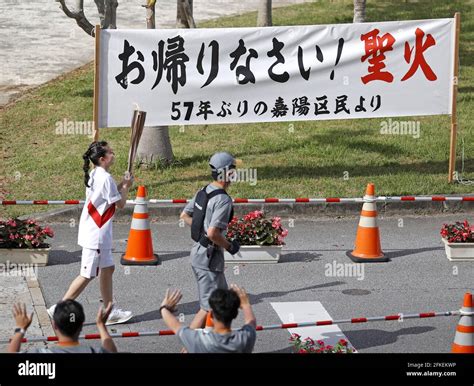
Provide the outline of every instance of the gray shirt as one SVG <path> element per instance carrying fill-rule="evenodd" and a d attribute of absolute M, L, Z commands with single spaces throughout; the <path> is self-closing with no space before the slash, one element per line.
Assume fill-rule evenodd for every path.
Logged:
<path fill-rule="evenodd" d="M 222 229 L 222 234 L 225 238 L 232 207 L 232 200 L 227 194 L 220 194 L 213 197 L 208 201 L 204 223 L 204 231 L 207 233 L 209 227 L 216 227 Z M 192 266 L 201 269 L 217 272 L 224 272 L 224 249 L 218 246 L 211 260 L 207 255 L 207 249 L 202 246 L 198 241 L 193 246 L 191 252 L 191 262 Z M 183 211 L 192 217 L 196 194 L 185 207 Z M 209 193 L 219 188 L 213 185 L 208 185 L 205 192 Z"/>
<path fill-rule="evenodd" d="M 27 353 L 63 353 L 70 354 L 77 353 L 81 354 L 86 353 L 90 354 L 93 353 L 107 353 L 109 352 L 102 347 L 97 349 L 93 347 L 86 345 L 64 346 L 56 345 L 46 348 L 38 348 L 31 350 L 27 351 Z"/>
<path fill-rule="evenodd" d="M 177 333 L 178 337 L 189 353 L 252 353 L 256 339 L 256 329 L 252 325 L 246 324 L 241 329 L 233 331 L 227 334 L 219 334 L 211 331 L 199 330 L 194 330 L 187 327 L 180 328 Z"/>

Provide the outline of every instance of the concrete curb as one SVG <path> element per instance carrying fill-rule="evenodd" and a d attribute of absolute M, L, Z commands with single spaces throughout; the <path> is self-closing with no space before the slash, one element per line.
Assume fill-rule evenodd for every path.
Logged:
<path fill-rule="evenodd" d="M 235 204 L 235 213 L 238 217 L 253 210 L 263 210 L 269 216 L 277 215 L 283 218 L 297 218 L 320 217 L 335 218 L 359 216 L 362 207 L 362 203 L 325 203 L 321 204 L 315 203 L 264 203 L 260 204 Z M 467 213 L 474 213 L 474 201 L 411 201 L 407 202 L 392 202 L 378 203 L 377 207 L 379 213 L 385 216 L 423 215 Z M 83 205 L 73 205 L 75 206 L 64 207 L 21 217 L 22 219 L 32 217 L 45 222 L 64 222 L 79 221 Z M 148 204 L 149 213 L 152 220 L 165 220 L 170 221 L 174 219 L 178 222 L 179 216 L 185 204 Z M 134 205 L 127 205 L 124 209 L 116 211 L 115 221 L 130 221 L 134 209 Z"/>
<path fill-rule="evenodd" d="M 35 311 L 41 331 L 43 336 L 53 336 L 55 335 L 53 327 L 50 319 L 48 314 L 43 294 L 37 277 L 35 276 L 28 276 L 26 279 L 32 302 L 33 307 Z"/>

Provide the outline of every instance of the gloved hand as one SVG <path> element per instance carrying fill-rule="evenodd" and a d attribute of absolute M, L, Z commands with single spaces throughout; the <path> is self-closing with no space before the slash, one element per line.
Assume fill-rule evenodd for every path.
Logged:
<path fill-rule="evenodd" d="M 230 245 L 228 249 L 227 250 L 229 253 L 233 255 L 239 252 L 240 248 L 240 245 L 238 241 L 237 240 L 233 240 Z"/>

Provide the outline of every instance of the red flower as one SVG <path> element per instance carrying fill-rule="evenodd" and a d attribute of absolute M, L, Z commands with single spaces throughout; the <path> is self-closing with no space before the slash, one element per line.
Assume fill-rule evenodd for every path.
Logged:
<path fill-rule="evenodd" d="M 252 211 L 243 216 L 242 218 L 231 221 L 227 231 L 227 237 L 237 240 L 243 245 L 280 245 L 284 244 L 283 239 L 287 234 L 280 224 L 275 224 L 280 218 L 266 219 L 263 211 Z"/>
<path fill-rule="evenodd" d="M 47 227 L 45 227 L 43 231 L 47 236 L 52 237 L 54 236 L 54 231 L 53 233 L 52 227 L 51 229 L 48 225 Z"/>
<path fill-rule="evenodd" d="M 464 222 L 456 222 L 453 224 L 444 224 L 440 232 L 441 236 L 451 243 L 454 242 L 474 242 L 474 227 L 470 226 L 467 220 L 462 221 Z"/>

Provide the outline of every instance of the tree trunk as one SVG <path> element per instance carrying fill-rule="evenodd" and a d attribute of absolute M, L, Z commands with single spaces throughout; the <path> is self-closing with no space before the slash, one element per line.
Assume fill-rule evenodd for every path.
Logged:
<path fill-rule="evenodd" d="M 116 29 L 116 10 L 118 6 L 118 0 L 105 0 L 106 4 L 106 12 L 107 20 L 106 18 L 107 25 L 106 29 Z"/>
<path fill-rule="evenodd" d="M 261 27 L 272 26 L 272 0 L 260 0 L 259 4 L 257 20 L 257 27 Z"/>
<path fill-rule="evenodd" d="M 137 151 L 137 156 L 140 166 L 144 166 L 146 168 L 154 167 L 160 163 L 166 166 L 172 163 L 174 159 L 172 148 L 169 135 L 169 130 L 168 126 L 145 126 L 139 144 Z"/>
<path fill-rule="evenodd" d="M 176 28 L 196 28 L 196 26 L 193 17 L 193 0 L 177 0 L 177 13 Z"/>
<path fill-rule="evenodd" d="M 156 28 L 155 23 L 155 5 L 156 1 L 152 0 L 154 1 L 148 1 L 148 5 L 144 6 L 146 9 L 146 25 L 147 29 L 154 29 Z"/>
<path fill-rule="evenodd" d="M 140 166 L 147 168 L 153 167 L 160 163 L 166 166 L 172 163 L 174 159 L 172 148 L 169 135 L 169 130 L 168 126 L 145 126 L 139 144 L 137 151 L 137 156 Z M 155 0 L 148 0 L 146 7 L 146 19 L 147 29 L 155 29 Z"/>
<path fill-rule="evenodd" d="M 83 7 L 84 0 L 75 0 L 75 7 L 72 11 L 68 7 L 65 0 L 55 0 L 59 3 L 62 10 L 69 18 L 75 19 L 77 25 L 89 35 L 94 37 L 94 25 L 91 24 L 84 13 L 84 5 Z M 118 0 L 94 0 L 99 14 L 100 23 L 101 29 L 116 29 L 116 10 L 118 6 Z"/>
<path fill-rule="evenodd" d="M 64 0 L 57 0 L 60 5 L 61 10 L 64 12 L 67 17 L 74 19 L 79 27 L 90 36 L 94 37 L 95 33 L 95 27 L 91 24 L 87 18 L 84 13 L 83 0 L 75 0 L 75 6 L 74 10 L 70 10 L 67 6 Z"/>
<path fill-rule="evenodd" d="M 366 21 L 366 0 L 354 0 L 354 15 L 353 22 L 356 23 L 361 23 Z"/>

